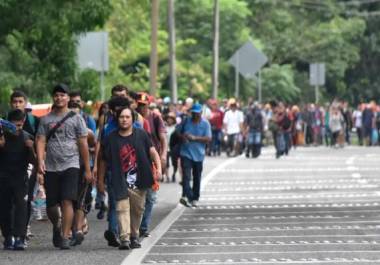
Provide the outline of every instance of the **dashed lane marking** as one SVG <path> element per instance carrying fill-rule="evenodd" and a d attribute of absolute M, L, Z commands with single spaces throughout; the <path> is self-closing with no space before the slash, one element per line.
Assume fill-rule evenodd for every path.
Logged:
<path fill-rule="evenodd" d="M 169 229 L 172 224 L 181 216 L 185 209 L 182 205 L 178 204 L 176 208 L 172 211 L 170 213 L 152 232 L 151 237 L 144 239 L 141 249 L 136 249 L 126 257 L 123 261 L 121 265 L 128 265 L 132 264 L 135 265 L 141 264 L 144 258 L 149 252 L 150 250 L 156 243 Z M 227 160 L 215 168 L 203 179 L 202 184 L 202 190 L 208 182 L 225 167 L 234 163 L 240 157 L 235 157 L 235 158 Z"/>
<path fill-rule="evenodd" d="M 315 213 L 321 214 L 330 213 L 335 213 L 333 214 L 341 213 L 358 214 L 358 213 L 362 214 L 369 213 L 379 213 L 380 209 L 368 210 L 357 209 L 343 210 L 326 210 L 322 211 L 319 209 L 314 209 L 316 210 L 300 211 L 280 211 L 276 212 L 272 211 L 270 213 L 266 212 L 245 212 L 246 215 L 250 216 L 254 216 L 248 218 L 253 218 L 256 216 L 266 216 L 269 218 L 275 218 L 276 213 L 277 214 L 282 215 L 285 217 L 287 216 L 285 214 L 291 215 L 298 214 L 307 214 L 309 215 Z M 198 216 L 219 216 L 222 214 L 220 213 L 212 213 L 208 212 L 206 213 L 202 213 L 198 212 Z M 243 214 L 240 212 L 228 212 L 224 213 L 223 211 L 223 216 L 240 216 Z M 190 212 L 186 213 L 184 213 L 183 216 L 194 216 L 194 214 Z"/>

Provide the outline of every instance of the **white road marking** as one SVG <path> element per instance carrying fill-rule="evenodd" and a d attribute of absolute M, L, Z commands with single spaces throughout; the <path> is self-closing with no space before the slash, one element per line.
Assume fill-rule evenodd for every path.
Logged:
<path fill-rule="evenodd" d="M 142 244 L 142 248 L 138 249 L 134 249 L 133 252 L 128 255 L 123 261 L 120 265 L 129 265 L 131 264 L 136 265 L 141 264 L 144 258 L 149 252 L 150 250 L 163 235 L 168 231 L 170 227 L 182 214 L 186 208 L 179 204 L 178 204 L 176 208 L 170 212 L 170 213 L 152 232 L 150 238 L 145 238 Z M 227 160 L 222 163 L 215 168 L 202 180 L 201 189 L 203 189 L 209 181 L 225 167 L 229 165 L 234 163 L 240 157 L 235 157 L 235 158 Z"/>
<path fill-rule="evenodd" d="M 273 236 L 265 235 L 240 236 L 239 235 L 239 239 L 258 238 L 308 238 L 329 237 L 361 237 L 359 238 L 366 237 L 374 237 L 376 238 L 380 236 L 377 234 L 367 234 L 363 235 L 355 234 L 341 234 L 337 235 L 331 234 L 327 234 L 329 235 L 277 235 Z M 208 239 L 210 239 L 209 235 L 205 237 L 199 236 L 196 237 L 186 237 L 186 240 Z M 212 239 L 221 239 L 219 240 L 228 239 L 234 239 L 237 237 L 221 236 L 213 236 Z M 164 240 L 178 240 L 178 237 L 163 237 Z"/>
<path fill-rule="evenodd" d="M 268 214 L 269 217 L 274 215 L 277 214 L 285 215 L 286 214 L 309 214 L 316 213 L 320 214 L 329 213 L 336 213 L 334 214 L 343 213 L 379 213 L 379 209 L 373 210 L 358 210 L 354 209 L 348 210 L 328 210 L 322 211 L 318 209 L 317 210 L 303 211 L 288 211 L 284 212 L 284 211 L 273 212 L 271 211 L 270 213 L 266 212 L 258 212 L 246 213 L 245 211 L 245 215 L 249 215 L 258 216 L 266 214 Z M 224 215 L 222 216 L 231 215 L 241 216 L 241 212 L 229 213 L 222 213 L 224 214 L 218 213 L 211 213 L 207 212 L 209 213 L 199 213 L 198 216 L 213 216 L 215 215 L 217 216 Z M 188 213 L 184 213 L 183 216 L 193 216 L 193 214 L 192 213 L 186 214 Z"/>
<path fill-rule="evenodd" d="M 346 165 L 353 165 L 354 163 L 354 161 L 356 157 L 354 156 L 350 157 L 350 158 L 346 160 Z"/>

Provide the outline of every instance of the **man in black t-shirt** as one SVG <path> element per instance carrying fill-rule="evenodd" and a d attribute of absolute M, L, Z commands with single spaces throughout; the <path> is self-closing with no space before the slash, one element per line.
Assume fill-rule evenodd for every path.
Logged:
<path fill-rule="evenodd" d="M 144 207 L 146 191 L 154 184 L 154 174 L 161 175 L 161 167 L 160 158 L 148 135 L 143 129 L 133 128 L 134 119 L 132 110 L 127 106 L 117 111 L 118 129 L 110 133 L 104 140 L 101 145 L 100 154 L 100 162 L 98 170 L 98 188 L 100 192 L 105 192 L 104 184 L 105 174 L 107 167 L 111 168 L 110 184 L 113 190 L 116 202 L 116 209 L 118 217 L 119 225 L 120 244 L 119 249 L 141 248 L 138 237 L 139 237 L 139 230 Z M 151 169 L 154 162 L 155 168 Z"/>
<path fill-rule="evenodd" d="M 29 163 L 35 163 L 35 159 L 34 144 L 31 135 L 22 130 L 24 123 L 25 115 L 21 110 L 17 109 L 10 112 L 8 116 L 11 122 L 15 125 L 17 129 L 15 134 L 6 131 L 1 133 L 0 138 L 0 226 L 4 239 L 4 249 L 24 250 L 26 246 L 25 242 L 27 218 L 27 200 L 28 178 L 27 171 Z M 12 219 L 12 208 L 14 208 L 14 216 Z"/>
<path fill-rule="evenodd" d="M 11 94 L 10 99 L 10 106 L 12 110 L 18 109 L 22 111 L 25 115 L 24 123 L 22 129 L 28 133 L 33 136 L 33 142 L 39 125 L 39 118 L 35 116 L 27 110 L 28 99 L 26 94 L 20 90 L 15 89 L 13 93 Z M 31 201 L 32 203 L 34 190 L 36 184 L 37 174 L 36 168 L 34 168 L 31 173 L 28 182 L 28 188 L 27 221 L 28 219 L 27 226 L 28 227 L 27 234 L 27 238 L 33 234 L 30 231 L 29 221 L 31 216 L 32 210 Z"/>

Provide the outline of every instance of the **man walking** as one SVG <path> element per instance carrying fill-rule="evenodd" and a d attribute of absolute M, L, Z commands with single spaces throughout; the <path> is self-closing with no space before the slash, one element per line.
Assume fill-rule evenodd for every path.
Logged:
<path fill-rule="evenodd" d="M 27 169 L 29 163 L 35 164 L 35 156 L 33 138 L 30 134 L 22 130 L 26 114 L 19 109 L 15 109 L 10 112 L 8 116 L 10 122 L 16 126 L 16 130 L 15 134 L 4 130 L 0 127 L 0 213 L 0 228 L 5 239 L 4 244 L 4 249 L 24 250 L 26 246 L 25 240 L 26 236 L 27 212 L 27 199 L 28 177 Z"/>
<path fill-rule="evenodd" d="M 133 128 L 134 117 L 133 112 L 129 107 L 125 107 L 117 111 L 118 129 L 112 132 L 106 137 L 102 143 L 100 157 L 101 164 L 99 168 L 99 179 L 104 179 L 107 167 L 111 168 L 110 180 L 109 184 L 113 190 L 116 202 L 116 207 L 119 223 L 120 249 L 140 248 L 141 246 L 138 239 L 141 220 L 144 210 L 145 198 L 147 190 L 153 185 L 154 181 L 153 174 L 161 175 L 161 165 L 159 156 L 148 135 L 143 129 Z M 104 181 L 98 183 L 99 192 L 105 192 Z M 152 171 L 152 161 L 156 169 Z"/>
<path fill-rule="evenodd" d="M 62 249 L 69 249 L 69 238 L 74 215 L 73 206 L 73 201 L 77 200 L 80 162 L 80 157 L 82 159 L 85 171 L 84 177 L 88 182 L 92 181 L 89 159 L 89 154 L 87 140 L 87 128 L 85 123 L 79 114 L 69 111 L 68 106 L 69 99 L 68 92 L 68 87 L 64 84 L 59 84 L 53 88 L 53 106 L 52 111 L 41 119 L 40 125 L 37 134 L 37 146 L 38 168 L 39 172 L 45 175 L 43 182 L 46 190 L 47 212 L 49 218 L 53 225 L 53 245 Z M 62 225 L 60 219 L 60 208 L 62 213 Z"/>
<path fill-rule="evenodd" d="M 203 167 L 203 163 L 205 155 L 206 144 L 211 141 L 211 127 L 208 121 L 201 116 L 202 109 L 202 105 L 198 103 L 194 103 L 191 109 L 191 117 L 186 118 L 176 130 L 182 135 L 183 142 L 181 146 L 180 155 L 182 169 L 183 173 L 182 188 L 182 197 L 179 202 L 188 207 L 192 206 L 196 208 L 200 196 L 201 178 Z M 193 178 L 193 183 L 192 188 L 190 182 L 192 174 Z"/>
<path fill-rule="evenodd" d="M 39 118 L 35 116 L 28 112 L 26 108 L 28 103 L 28 99 L 26 94 L 20 90 L 15 89 L 10 97 L 10 106 L 13 111 L 17 109 L 23 112 L 25 116 L 22 129 L 33 137 L 32 139 L 34 142 L 37 131 L 39 123 Z M 32 235 L 29 224 L 32 211 L 32 205 L 33 195 L 35 187 L 37 176 L 37 168 L 33 167 L 28 180 L 28 191 L 27 214 L 27 236 L 26 234 L 27 239 Z M 8 119 L 9 121 L 9 114 Z"/>
<path fill-rule="evenodd" d="M 240 146 L 239 137 L 243 131 L 243 125 L 244 119 L 243 112 L 238 109 L 236 99 L 232 98 L 229 101 L 229 109 L 225 113 L 223 120 L 223 124 L 225 132 L 228 138 L 227 143 L 227 156 L 229 156 L 233 153 L 236 157 L 240 152 Z"/>
<path fill-rule="evenodd" d="M 140 115 L 144 118 L 144 129 L 148 134 L 155 148 L 161 158 L 161 168 L 166 168 L 167 150 L 167 138 L 166 133 L 167 133 L 162 117 L 149 109 L 149 103 L 151 103 L 148 94 L 144 93 L 139 93 L 137 101 L 138 105 L 137 110 Z M 147 190 L 145 208 L 141 224 L 140 231 L 140 237 L 149 237 L 150 235 L 148 231 L 151 219 L 153 208 L 157 198 L 157 190 L 151 188 Z"/>

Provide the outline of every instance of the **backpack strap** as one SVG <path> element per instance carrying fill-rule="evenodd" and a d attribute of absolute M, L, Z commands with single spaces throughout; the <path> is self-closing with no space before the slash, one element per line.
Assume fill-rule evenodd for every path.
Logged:
<path fill-rule="evenodd" d="M 28 121 L 31 126 L 33 134 L 36 132 L 36 120 L 34 116 L 35 115 L 30 114 L 32 113 L 27 113 L 27 117 Z"/>
<path fill-rule="evenodd" d="M 55 125 L 50 131 L 48 131 L 46 138 L 46 142 L 48 142 L 50 138 L 54 135 L 57 130 L 65 121 L 71 117 L 75 116 L 76 113 L 74 111 L 70 111 L 69 113 L 58 122 Z"/>

